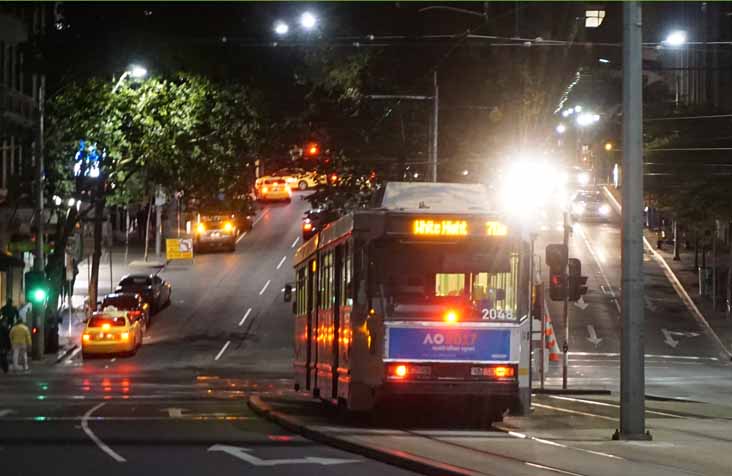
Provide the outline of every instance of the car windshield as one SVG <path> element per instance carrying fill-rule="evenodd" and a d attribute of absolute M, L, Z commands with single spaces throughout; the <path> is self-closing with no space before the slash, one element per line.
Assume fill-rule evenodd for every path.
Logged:
<path fill-rule="evenodd" d="M 103 300 L 102 307 L 103 308 L 110 306 L 112 306 L 118 309 L 131 309 L 136 308 L 139 304 L 137 298 L 134 296 L 131 295 L 127 296 L 120 296 L 108 297 Z"/>
<path fill-rule="evenodd" d="M 123 317 L 114 317 L 103 315 L 99 316 L 94 316 L 89 320 L 88 327 L 93 328 L 98 328 L 103 327 L 107 325 L 111 327 L 122 327 L 126 326 L 126 319 Z"/>
<path fill-rule="evenodd" d="M 128 286 L 147 286 L 152 284 L 151 278 L 147 276 L 131 276 L 125 278 L 120 281 L 119 285 L 123 287 Z"/>

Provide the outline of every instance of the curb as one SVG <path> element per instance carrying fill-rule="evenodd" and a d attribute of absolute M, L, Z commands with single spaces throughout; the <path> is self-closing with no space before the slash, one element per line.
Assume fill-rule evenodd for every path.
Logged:
<path fill-rule="evenodd" d="M 75 344 L 74 345 L 65 351 L 59 356 L 58 355 L 56 359 L 54 365 L 58 364 L 69 356 L 78 346 L 79 345 Z"/>
<path fill-rule="evenodd" d="M 546 388 L 544 389 L 532 389 L 532 394 L 543 395 L 610 395 L 613 393 L 609 390 L 605 389 L 550 389 Z"/>
<path fill-rule="evenodd" d="M 288 430 L 312 440 L 375 460 L 411 471 L 431 476 L 477 476 L 481 473 L 443 463 L 402 451 L 352 442 L 310 427 L 296 418 L 274 410 L 257 395 L 247 398 L 247 405 L 257 414 L 279 425 Z"/>

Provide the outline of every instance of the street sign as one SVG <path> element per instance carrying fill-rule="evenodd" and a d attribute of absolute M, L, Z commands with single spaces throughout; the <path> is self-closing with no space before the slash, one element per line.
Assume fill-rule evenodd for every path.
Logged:
<path fill-rule="evenodd" d="M 180 260 L 193 259 L 193 240 L 189 238 L 185 239 L 166 239 L 166 258 L 169 260 Z"/>

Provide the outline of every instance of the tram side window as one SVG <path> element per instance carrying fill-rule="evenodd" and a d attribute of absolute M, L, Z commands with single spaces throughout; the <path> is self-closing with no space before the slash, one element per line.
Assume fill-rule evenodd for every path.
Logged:
<path fill-rule="evenodd" d="M 343 254 L 344 258 L 342 261 L 342 273 L 341 271 L 342 282 L 339 306 L 352 306 L 352 291 L 351 287 L 352 275 L 352 270 L 351 247 L 349 242 L 346 242 L 343 246 Z"/>
<path fill-rule="evenodd" d="M 444 296 L 462 296 L 465 292 L 465 273 L 436 273 L 435 278 L 435 296 L 441 297 Z"/>
<path fill-rule="evenodd" d="M 307 312 L 307 265 L 300 267 L 297 272 L 297 281 L 296 304 L 296 315 L 302 315 Z"/>
<path fill-rule="evenodd" d="M 332 306 L 334 293 L 333 292 L 333 252 L 329 251 L 322 255 L 320 271 L 320 309 L 328 309 Z"/>
<path fill-rule="evenodd" d="M 475 273 L 472 277 L 472 293 L 471 298 L 481 308 L 517 312 L 518 262 L 518 255 L 512 254 L 510 261 L 510 272 L 488 273 Z"/>

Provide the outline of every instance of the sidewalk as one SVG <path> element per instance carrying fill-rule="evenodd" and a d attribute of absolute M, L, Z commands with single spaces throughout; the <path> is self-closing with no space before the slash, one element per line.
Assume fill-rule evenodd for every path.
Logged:
<path fill-rule="evenodd" d="M 692 303 L 698 308 L 699 314 L 695 317 L 708 324 L 709 328 L 718 338 L 722 347 L 732 356 L 732 319 L 728 319 L 722 310 L 713 310 L 711 297 L 699 295 L 698 271 L 694 266 L 694 251 L 681 248 L 679 261 L 673 260 L 673 246 L 666 244 L 660 250 L 656 248 L 657 238 L 656 233 L 650 229 L 644 228 L 644 235 L 647 242 L 645 247 L 644 254 L 649 254 L 658 261 L 662 268 L 669 267 L 665 271 L 674 286 L 674 277 Z M 620 191 L 608 186 L 604 188 L 617 202 L 612 205 L 619 205 L 621 200 Z M 692 314 L 696 314 L 691 305 L 687 304 Z M 677 288 L 677 293 L 682 294 Z"/>

